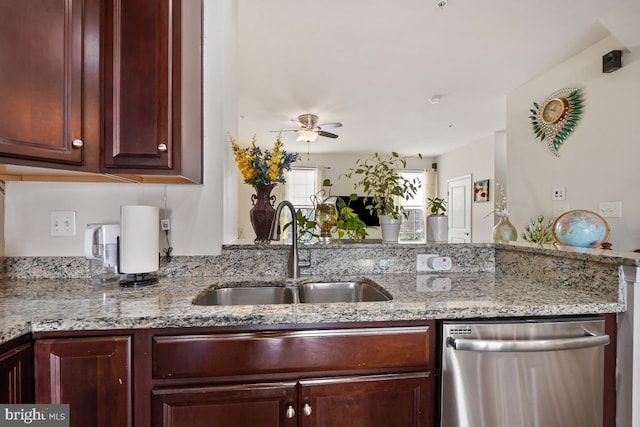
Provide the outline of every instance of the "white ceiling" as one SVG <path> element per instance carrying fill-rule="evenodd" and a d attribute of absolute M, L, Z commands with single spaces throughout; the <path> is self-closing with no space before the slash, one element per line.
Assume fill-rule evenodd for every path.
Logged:
<path fill-rule="evenodd" d="M 290 121 L 303 113 L 318 114 L 321 123 L 341 122 L 343 127 L 330 130 L 340 135 L 338 139 L 319 138 L 309 146 L 311 153 L 332 152 L 397 151 L 405 155 L 436 156 L 504 129 L 506 125 L 506 96 L 510 91 L 611 34 L 611 26 L 629 20 L 629 4 L 637 0 L 448 0 L 443 8 L 434 0 L 238 0 L 238 90 L 239 140 L 246 143 L 255 133 L 261 146 L 271 146 L 275 137 L 273 130 L 296 128 Z M 308 144 L 295 141 L 297 133 L 283 133 L 286 150 L 306 152 Z M 632 23 L 631 28 L 633 44 L 637 25 Z M 429 101 L 435 95 L 441 98 L 437 105 Z"/>

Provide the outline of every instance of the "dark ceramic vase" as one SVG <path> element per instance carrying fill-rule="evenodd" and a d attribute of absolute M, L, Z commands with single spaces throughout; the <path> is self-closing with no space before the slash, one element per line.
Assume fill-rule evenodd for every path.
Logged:
<path fill-rule="evenodd" d="M 256 193 L 251 196 L 253 206 L 250 211 L 250 218 L 253 229 L 256 235 L 253 243 L 269 244 L 270 240 L 269 235 L 272 222 L 275 214 L 275 210 L 273 206 L 275 204 L 276 196 L 270 194 L 276 184 L 253 184 Z"/>

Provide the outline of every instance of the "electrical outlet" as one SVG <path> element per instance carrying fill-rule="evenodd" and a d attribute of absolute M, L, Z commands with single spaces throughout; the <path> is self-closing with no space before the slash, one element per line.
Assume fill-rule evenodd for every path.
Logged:
<path fill-rule="evenodd" d="M 421 271 L 434 271 L 429 265 L 429 261 L 430 259 L 435 257 L 439 257 L 439 255 L 437 254 L 418 254 L 417 256 L 417 260 L 416 271 L 420 272 Z"/>
<path fill-rule="evenodd" d="M 170 230 L 170 223 L 169 219 L 162 219 L 161 222 L 161 228 L 163 231 L 167 231 Z"/>
<path fill-rule="evenodd" d="M 429 259 L 433 257 L 437 257 L 440 255 L 436 254 L 418 254 L 417 257 L 416 271 L 432 271 L 432 269 L 429 265 Z"/>
<path fill-rule="evenodd" d="M 560 187 L 552 190 L 552 200 L 555 201 L 561 201 L 565 200 L 565 195 L 566 191 L 565 187 Z"/>
<path fill-rule="evenodd" d="M 50 214 L 50 236 L 55 237 L 76 236 L 76 211 L 52 211 Z"/>

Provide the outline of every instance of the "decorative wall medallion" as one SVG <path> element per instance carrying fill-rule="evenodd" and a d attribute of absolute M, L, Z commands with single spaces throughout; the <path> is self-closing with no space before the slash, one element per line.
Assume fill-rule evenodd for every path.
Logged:
<path fill-rule="evenodd" d="M 559 156 L 558 151 L 560 147 L 578 123 L 583 110 L 583 101 L 581 93 L 579 89 L 571 88 L 563 88 L 553 93 L 547 97 L 541 106 L 534 101 L 534 108 L 529 111 L 533 114 L 528 117 L 531 121 L 532 129 L 535 137 L 543 142 L 546 142 L 548 147 L 555 156 Z"/>

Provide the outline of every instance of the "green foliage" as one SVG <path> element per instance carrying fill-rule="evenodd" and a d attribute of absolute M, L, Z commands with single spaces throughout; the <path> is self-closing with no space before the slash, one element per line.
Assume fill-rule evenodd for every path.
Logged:
<path fill-rule="evenodd" d="M 446 211 L 446 201 L 442 198 L 436 197 L 434 198 L 428 198 L 427 208 L 431 213 L 433 215 L 444 215 Z"/>
<path fill-rule="evenodd" d="M 359 217 L 357 213 L 349 206 L 350 202 L 357 199 L 357 194 L 354 193 L 349 196 L 349 201 L 345 202 L 342 198 L 337 198 L 338 219 L 336 225 L 337 234 L 339 239 L 341 239 L 346 235 L 349 239 L 360 240 L 367 236 L 366 225 Z"/>
<path fill-rule="evenodd" d="M 300 208 L 296 212 L 296 218 L 298 226 L 297 235 L 297 240 L 302 242 L 303 241 L 308 241 L 314 237 L 319 237 L 316 231 L 318 225 L 315 221 L 307 219 Z M 293 221 L 291 221 L 284 225 L 283 230 L 285 230 L 292 225 Z"/>
<path fill-rule="evenodd" d="M 345 177 L 350 178 L 355 177 L 360 179 L 353 185 L 356 190 L 360 188 L 367 197 L 365 201 L 367 210 L 375 211 L 378 216 L 385 215 L 398 219 L 400 214 L 405 212 L 403 207 L 396 202 L 397 198 L 411 199 L 416 195 L 420 185 L 417 179 L 409 180 L 401 176 L 397 171 L 406 168 L 406 159 L 399 156 L 397 152 L 392 152 L 390 158 L 384 159 L 376 152 L 371 158 L 356 161 L 356 168 L 350 168 Z M 417 155 L 422 158 L 421 154 Z"/>
<path fill-rule="evenodd" d="M 529 225 L 525 226 L 525 232 L 521 232 L 521 236 L 524 240 L 537 245 L 541 247 L 545 244 L 551 244 L 555 242 L 552 233 L 552 228 L 554 220 L 553 218 L 547 221 L 546 222 L 543 215 L 538 215 L 537 218 L 532 218 Z"/>

